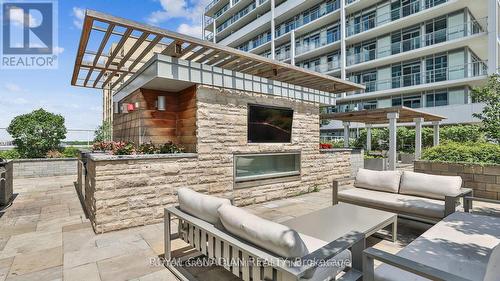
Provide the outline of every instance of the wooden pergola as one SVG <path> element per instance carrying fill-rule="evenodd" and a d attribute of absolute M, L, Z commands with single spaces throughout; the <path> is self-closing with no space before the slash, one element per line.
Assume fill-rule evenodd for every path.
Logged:
<path fill-rule="evenodd" d="M 158 53 L 172 57 L 236 72 L 258 76 L 272 80 L 291 84 L 328 93 L 337 93 L 364 89 L 361 85 L 270 59 L 257 55 L 171 31 L 91 10 L 86 10 L 82 33 L 72 76 L 71 84 L 77 86 L 115 90 L 141 68 L 153 54 Z"/>
<path fill-rule="evenodd" d="M 367 134 L 367 139 L 366 150 L 371 151 L 371 129 L 373 124 L 389 124 L 389 157 L 388 170 L 395 170 L 396 164 L 396 150 L 397 122 L 404 123 L 415 123 L 416 132 L 415 137 L 415 158 L 418 159 L 421 157 L 422 145 L 422 123 L 431 121 L 434 128 L 434 146 L 439 145 L 439 125 L 442 120 L 447 119 L 445 117 L 401 106 L 384 108 L 346 112 L 331 113 L 321 114 L 320 118 L 324 120 L 338 120 L 343 122 L 344 130 L 344 147 L 349 147 L 349 127 L 351 122 L 362 123 L 366 124 Z"/>

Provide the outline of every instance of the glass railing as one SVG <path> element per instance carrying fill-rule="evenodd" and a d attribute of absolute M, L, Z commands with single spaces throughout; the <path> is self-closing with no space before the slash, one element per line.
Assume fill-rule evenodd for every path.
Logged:
<path fill-rule="evenodd" d="M 348 66 L 373 60 L 397 54 L 444 42 L 477 34 L 485 31 L 481 26 L 487 26 L 487 18 L 474 21 L 472 21 L 433 32 L 402 41 L 393 43 L 389 45 L 369 50 L 365 50 L 356 54 L 348 54 L 346 62 Z"/>
<path fill-rule="evenodd" d="M 381 14 L 365 19 L 360 22 L 356 23 L 348 23 L 346 27 L 347 31 L 347 36 L 351 36 L 371 29 L 398 19 L 403 18 L 443 3 L 448 2 L 448 0 L 420 0 L 394 9 L 389 12 Z"/>
<path fill-rule="evenodd" d="M 217 32 L 220 32 L 239 20 L 248 14 L 252 11 L 256 9 L 256 5 L 254 1 L 253 3 L 250 4 L 243 9 L 238 12 L 219 26 L 217 28 Z"/>
<path fill-rule="evenodd" d="M 212 33 L 205 35 L 205 39 L 208 41 L 213 41 L 213 39 L 214 37 Z"/>
<path fill-rule="evenodd" d="M 220 1 L 221 0 L 214 0 L 210 2 L 205 8 L 205 12 L 211 9 L 214 5 Z"/>
<path fill-rule="evenodd" d="M 284 61 L 285 60 L 290 59 L 291 55 L 291 52 L 289 51 L 285 51 L 287 52 L 281 52 L 275 56 L 275 59 L 280 61 Z"/>
<path fill-rule="evenodd" d="M 244 44 L 240 45 L 241 46 L 237 48 L 245 51 L 249 51 L 258 47 L 262 45 L 271 41 L 271 34 L 266 35 L 268 36 L 259 36 L 259 38 L 252 40 Z"/>
<path fill-rule="evenodd" d="M 358 1 L 360 0 L 345 0 L 345 4 L 348 5 L 354 2 Z"/>
<path fill-rule="evenodd" d="M 296 47 L 296 54 L 299 55 L 303 53 L 308 52 L 327 45 L 340 40 L 340 32 L 336 32 L 328 35 L 321 36 L 318 38 L 314 40 L 310 40 L 310 42 L 301 44 Z"/>
<path fill-rule="evenodd" d="M 309 70 L 318 72 L 323 73 L 331 71 L 340 69 L 340 58 L 339 58 L 336 60 L 325 63 L 316 65 L 311 65 L 308 67 L 301 66 L 304 68 Z"/>
<path fill-rule="evenodd" d="M 205 26 L 207 26 L 211 24 L 212 22 L 213 24 L 214 19 L 215 18 L 207 17 L 205 19 Z"/>
<path fill-rule="evenodd" d="M 487 62 L 483 61 L 480 61 L 471 63 L 441 68 L 425 71 L 426 72 L 415 73 L 393 77 L 390 79 L 378 80 L 360 83 L 366 87 L 364 92 L 372 92 L 398 88 L 414 86 L 422 84 L 431 83 L 461 79 L 473 77 L 484 76 L 488 74 Z M 360 90 L 354 93 L 362 93 Z"/>
<path fill-rule="evenodd" d="M 288 33 L 291 31 L 320 18 L 337 10 L 340 8 L 340 1 L 335 1 L 321 7 L 317 13 L 310 13 L 307 17 L 302 16 L 298 19 L 291 23 L 283 24 L 275 30 L 275 36 L 278 37 Z"/>

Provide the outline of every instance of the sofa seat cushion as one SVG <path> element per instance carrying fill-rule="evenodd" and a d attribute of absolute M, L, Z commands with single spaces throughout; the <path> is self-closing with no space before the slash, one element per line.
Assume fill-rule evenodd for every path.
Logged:
<path fill-rule="evenodd" d="M 225 229 L 232 234 L 250 242 L 279 256 L 285 258 L 292 258 L 303 257 L 309 253 L 307 247 L 296 231 L 286 226 L 261 218 L 242 209 L 231 205 L 224 205 L 218 209 L 221 222 Z"/>
<path fill-rule="evenodd" d="M 413 214 L 424 217 L 435 218 L 440 219 L 444 217 L 445 205 L 444 201 L 420 197 L 369 190 L 360 188 L 352 188 L 340 191 L 339 191 L 338 196 L 339 200 L 349 203 L 368 206 L 369 207 L 390 210 L 398 213 Z"/>
<path fill-rule="evenodd" d="M 399 192 L 401 194 L 420 196 L 440 200 L 444 200 L 446 196 L 456 196 L 460 194 L 460 190 L 462 183 L 462 178 L 459 176 L 448 176 L 434 175 L 405 171 L 402 176 L 401 180 L 401 184 Z"/>
<path fill-rule="evenodd" d="M 431 228 L 399 252 L 397 255 L 462 277 L 471 280 L 483 280 L 493 248 L 500 243 L 500 218 L 496 217 L 459 212 L 455 212 Z M 414 281 L 415 280 L 429 280 L 396 268 L 386 264 L 384 264 L 375 269 L 375 280 L 393 281 L 400 280 Z"/>
<path fill-rule="evenodd" d="M 203 220 L 216 225 L 219 221 L 219 216 L 217 210 L 223 205 L 231 205 L 230 200 L 224 198 L 220 198 L 213 196 L 202 194 L 187 188 L 180 188 L 178 191 L 179 208 L 183 211 Z"/>
<path fill-rule="evenodd" d="M 401 171 L 377 171 L 365 169 L 360 168 L 357 173 L 354 185 L 355 187 L 394 193 L 398 193 L 399 189 L 401 175 Z"/>
<path fill-rule="evenodd" d="M 484 280 L 485 281 L 497 281 L 500 276 L 500 244 L 498 244 L 493 250 L 491 254 L 490 255 L 485 275 Z"/>

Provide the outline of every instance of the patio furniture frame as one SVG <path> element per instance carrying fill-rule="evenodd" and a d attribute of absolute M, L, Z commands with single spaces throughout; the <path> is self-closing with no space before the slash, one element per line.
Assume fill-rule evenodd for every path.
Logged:
<path fill-rule="evenodd" d="M 467 209 L 469 204 L 472 206 L 472 203 L 466 202 L 468 198 L 475 198 L 470 196 L 474 195 L 473 194 L 473 189 L 469 188 L 461 188 L 461 192 L 455 196 L 445 196 L 445 212 L 444 217 L 445 217 L 453 213 L 457 210 L 457 203 L 461 197 L 464 203 L 464 209 Z M 398 217 L 412 220 L 426 223 L 435 224 L 440 220 L 419 216 L 409 213 L 400 212 L 396 212 L 398 215 Z M 338 196 L 339 182 L 338 180 L 334 180 L 332 186 L 332 204 L 334 205 L 338 204 L 339 200 Z M 371 205 L 360 204 L 356 202 L 346 201 L 344 202 L 348 203 L 366 207 L 375 208 Z M 382 208 L 376 208 L 382 210 L 391 212 L 393 210 L 389 210 Z M 352 180 L 351 178 L 346 180 Z"/>
<path fill-rule="evenodd" d="M 306 262 L 296 266 L 291 263 L 286 263 L 284 259 L 252 244 L 223 231 L 218 227 L 181 211 L 178 206 L 164 209 L 164 219 L 165 259 L 166 265 L 180 280 L 186 280 L 181 267 L 177 267 L 175 262 L 172 262 L 172 239 L 180 238 L 191 245 L 200 254 L 205 255 L 211 259 L 215 259 L 216 263 L 245 281 L 256 281 L 260 280 L 271 281 L 283 281 L 300 280 L 318 266 L 317 262 L 313 264 Z M 363 233 L 352 232 L 301 258 L 302 261 L 325 261 L 332 259 L 346 249 L 350 249 L 352 253 L 352 267 L 348 268 L 345 274 L 337 280 L 360 280 L 362 276 L 361 269 L 362 252 L 365 248 L 365 237 Z M 178 235 L 173 235 L 171 231 L 171 217 L 176 217 L 179 221 L 179 230 Z M 264 262 L 250 266 L 251 260 Z M 235 259 L 242 262 L 234 263 Z"/>

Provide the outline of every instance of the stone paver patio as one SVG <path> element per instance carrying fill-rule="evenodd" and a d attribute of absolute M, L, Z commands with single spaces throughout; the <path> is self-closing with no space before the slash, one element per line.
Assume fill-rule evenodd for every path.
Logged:
<path fill-rule="evenodd" d="M 97 235 L 93 231 L 82 209 L 73 184 L 74 176 L 14 180 L 14 192 L 18 194 L 12 206 L 0 213 L 0 281 L 29 280 L 43 281 L 48 280 L 75 280 L 79 281 L 110 280 L 177 280 L 175 276 L 164 267 L 151 265 L 151 260 L 163 254 L 163 224 L 151 225 Z M 246 208 L 263 217 L 279 222 L 331 205 L 331 190 L 322 191 L 248 207 Z M 395 253 L 431 226 L 411 222 L 399 222 L 398 242 L 394 243 L 370 237 L 367 244 Z M 197 271 L 194 275 L 203 280 L 211 281 L 220 280 L 227 276 L 220 268 L 211 268 Z"/>

